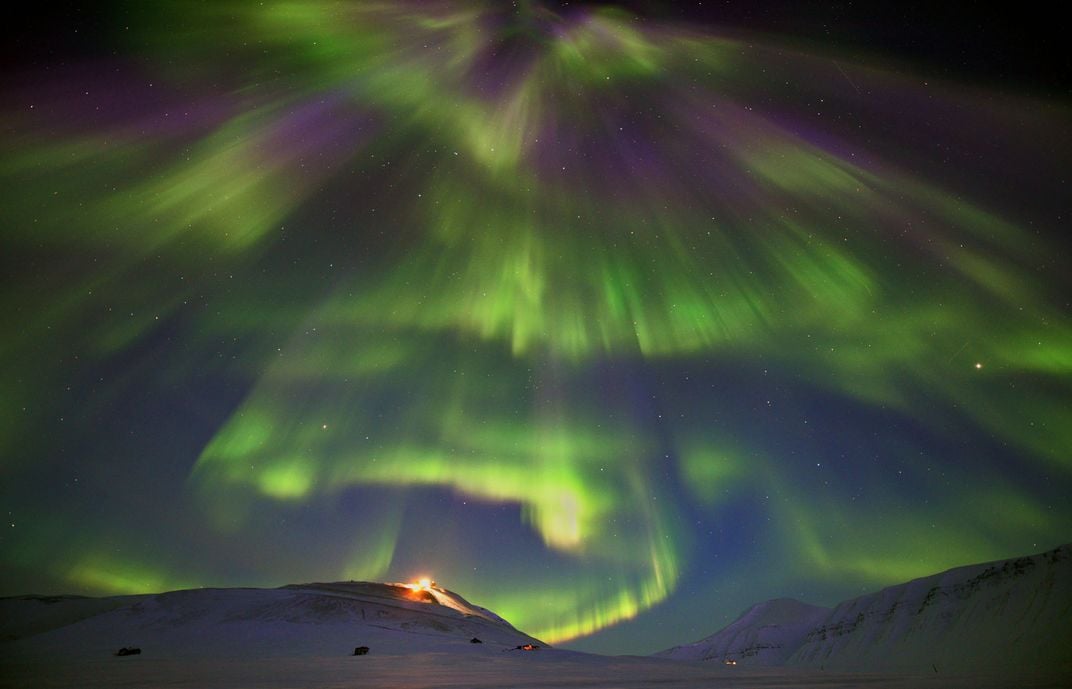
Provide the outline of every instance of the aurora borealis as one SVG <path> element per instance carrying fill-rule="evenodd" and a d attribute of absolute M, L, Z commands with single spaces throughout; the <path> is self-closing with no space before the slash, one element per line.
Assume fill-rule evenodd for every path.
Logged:
<path fill-rule="evenodd" d="M 1065 233 L 1070 142 L 1067 93 L 1050 96 L 921 75 L 922 66 L 705 23 L 646 18 L 621 8 L 523 3 L 270 1 L 169 3 L 105 14 L 96 50 L 71 51 L 6 72 L 0 115 L 0 220 L 3 260 L 0 413 L 0 594 L 63 592 L 105 594 L 349 579 L 400 581 L 426 574 L 545 641 L 601 651 L 649 652 L 711 633 L 754 601 L 787 595 L 822 604 L 953 566 L 1041 551 L 1072 538 L 1072 289 Z"/>

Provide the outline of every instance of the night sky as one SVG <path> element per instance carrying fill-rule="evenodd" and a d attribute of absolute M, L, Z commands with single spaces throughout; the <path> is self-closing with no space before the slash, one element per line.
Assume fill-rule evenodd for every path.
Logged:
<path fill-rule="evenodd" d="M 341 579 L 407 581 L 424 574 L 548 642 L 599 652 L 650 652 L 715 632 L 753 602 L 786 595 L 822 605 L 953 566 L 1037 552 L 1072 539 L 1072 270 L 1068 254 L 1071 93 L 1046 20 L 889 6 L 878 14 L 850 3 L 716 3 L 356 2 L 352 1 L 104 3 L 52 9 L 10 30 L 0 74 L 0 595 L 61 592 L 106 595 L 205 586 L 266 586 Z"/>

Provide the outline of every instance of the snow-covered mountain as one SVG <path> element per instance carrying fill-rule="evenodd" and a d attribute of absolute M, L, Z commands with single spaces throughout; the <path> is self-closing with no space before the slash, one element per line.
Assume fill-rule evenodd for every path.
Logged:
<path fill-rule="evenodd" d="M 736 660 L 743 665 L 782 665 L 844 670 L 878 670 L 952 672 L 1031 671 L 1067 667 L 1072 671 L 1072 558 L 1072 544 L 1037 555 L 958 568 L 891 587 L 840 603 L 830 611 L 783 598 L 757 605 L 721 631 L 696 643 L 671 648 L 656 655 L 681 659 Z"/>
<path fill-rule="evenodd" d="M 106 657 L 123 647 L 138 647 L 157 656 L 166 650 L 168 657 L 203 657 L 352 653 L 357 646 L 369 646 L 373 653 L 400 653 L 461 648 L 469 652 L 497 650 L 541 642 L 521 632 L 493 612 L 470 603 L 456 593 L 431 585 L 415 585 L 342 582 L 338 583 L 294 585 L 276 589 L 195 589 L 158 594 L 101 598 L 28 596 L 0 599 L 0 638 L 6 651 L 23 657 L 57 652 L 90 657 Z M 482 644 L 470 643 L 476 637 Z"/>
<path fill-rule="evenodd" d="M 686 660 L 736 661 L 743 664 L 764 665 L 782 665 L 800 646 L 809 632 L 830 614 L 830 608 L 809 605 L 793 599 L 781 598 L 754 605 L 729 625 L 713 635 L 694 643 L 676 647 L 660 652 L 657 656 Z"/>

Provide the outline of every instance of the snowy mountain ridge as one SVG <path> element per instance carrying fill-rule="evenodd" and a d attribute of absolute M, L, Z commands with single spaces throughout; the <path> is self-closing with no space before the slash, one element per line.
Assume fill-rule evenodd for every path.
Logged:
<path fill-rule="evenodd" d="M 1036 555 L 956 568 L 842 602 L 831 610 L 781 598 L 754 606 L 727 627 L 695 643 L 675 647 L 656 654 L 663 657 L 692 660 L 736 661 L 742 664 L 799 666 L 843 670 L 953 671 L 968 672 L 1007 667 L 1048 668 L 1069 666 L 1072 646 L 1072 544 Z"/>

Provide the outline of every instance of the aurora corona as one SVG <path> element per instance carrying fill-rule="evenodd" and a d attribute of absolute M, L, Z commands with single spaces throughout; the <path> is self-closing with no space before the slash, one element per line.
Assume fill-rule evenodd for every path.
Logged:
<path fill-rule="evenodd" d="M 612 7 L 557 13 L 532 3 L 302 1 L 170 3 L 142 17 L 115 58 L 11 77 L 0 115 L 3 249 L 10 271 L 4 287 L 1 465 L 11 522 L 1 546 L 9 589 L 30 572 L 59 571 L 57 586 L 98 593 L 327 579 L 405 580 L 424 571 L 549 643 L 566 642 L 639 617 L 709 626 L 695 598 L 724 616 L 768 591 L 831 596 L 1052 545 L 1067 536 L 1072 465 L 1072 332 L 1066 255 L 1024 204 L 991 194 L 993 186 L 1026 187 L 1065 164 L 1039 140 L 1064 134 L 1065 106 L 924 81 L 892 66 L 674 22 L 645 22 Z M 971 167 L 936 163 L 930 140 L 990 147 L 1008 164 L 986 182 Z M 53 475 L 65 486 L 51 498 L 21 489 Z"/>

